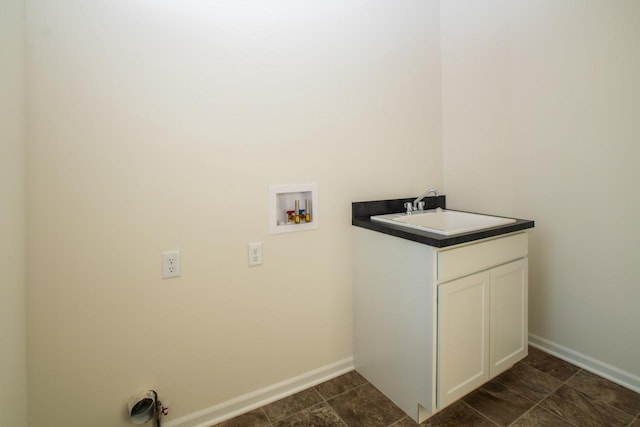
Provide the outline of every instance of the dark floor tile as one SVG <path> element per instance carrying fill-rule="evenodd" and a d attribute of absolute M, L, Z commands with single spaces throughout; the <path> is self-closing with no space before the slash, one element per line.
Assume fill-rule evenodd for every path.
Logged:
<path fill-rule="evenodd" d="M 564 382 L 577 373 L 581 369 L 556 357 L 530 346 L 528 347 L 528 356 L 522 361 L 519 363 L 529 365 L 559 380 Z"/>
<path fill-rule="evenodd" d="M 360 374 L 355 371 L 352 371 L 345 374 L 320 384 L 315 387 L 318 392 L 324 399 L 329 399 L 363 384 L 367 382 Z"/>
<path fill-rule="evenodd" d="M 272 426 L 262 408 L 257 409 L 242 415 L 221 423 L 214 426 L 219 427 L 249 427 L 247 426 L 256 427 L 267 427 Z"/>
<path fill-rule="evenodd" d="M 275 427 L 346 427 L 346 425 L 329 405 L 324 402 L 298 412 L 291 416 L 277 422 L 272 425 Z"/>
<path fill-rule="evenodd" d="M 458 401 L 441 411 L 422 423 L 422 426 L 429 427 L 495 427 L 496 425 L 478 413 L 478 412 L 462 401 Z"/>
<path fill-rule="evenodd" d="M 623 387 L 608 380 L 583 370 L 581 370 L 578 374 L 571 378 L 566 384 L 585 394 L 593 398 L 606 403 L 629 414 L 636 416 L 640 413 L 640 394 Z"/>
<path fill-rule="evenodd" d="M 285 418 L 297 412 L 315 405 L 323 401 L 320 395 L 312 388 L 310 388 L 267 405 L 263 409 L 272 422 Z"/>
<path fill-rule="evenodd" d="M 535 402 L 539 402 L 561 386 L 563 382 L 527 364 L 516 364 L 514 367 L 506 371 L 495 379 L 495 380 Z"/>
<path fill-rule="evenodd" d="M 518 419 L 510 427 L 572 427 L 572 425 L 551 412 L 539 406 L 537 406 Z"/>
<path fill-rule="evenodd" d="M 477 410 L 492 421 L 501 426 L 506 426 L 513 422 L 527 411 L 534 406 L 534 402 L 524 397 L 500 383 L 496 381 L 491 381 L 483 386 L 479 389 L 471 393 L 464 398 L 464 402 Z"/>
<path fill-rule="evenodd" d="M 404 418 L 405 414 L 392 402 L 374 387 L 371 384 L 367 383 L 348 392 L 342 394 L 328 401 L 329 404 L 349 427 L 386 427 Z"/>
<path fill-rule="evenodd" d="M 623 426 L 628 426 L 634 417 L 584 394 L 564 384 L 563 386 L 543 401 L 540 405 L 573 424 L 586 427 Z"/>

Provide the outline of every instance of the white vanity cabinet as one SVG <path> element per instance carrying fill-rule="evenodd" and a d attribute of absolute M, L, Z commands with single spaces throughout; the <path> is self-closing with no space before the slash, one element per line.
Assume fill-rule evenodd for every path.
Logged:
<path fill-rule="evenodd" d="M 510 367 L 527 355 L 528 316 L 527 268 L 528 243 L 525 231 L 443 248 L 437 248 L 366 229 L 354 227 L 354 363 L 357 370 L 415 420 L 421 422 Z"/>
<path fill-rule="evenodd" d="M 438 285 L 437 361 L 437 408 L 443 408 L 489 380 L 489 339 L 490 315 L 489 302 L 491 273 L 483 272 Z"/>
<path fill-rule="evenodd" d="M 438 338 L 437 407 L 442 408 L 459 399 L 485 382 L 501 373 L 526 356 L 528 328 L 527 313 L 527 259 L 525 258 L 485 271 L 467 276 L 438 285 L 438 315 L 437 334 Z"/>

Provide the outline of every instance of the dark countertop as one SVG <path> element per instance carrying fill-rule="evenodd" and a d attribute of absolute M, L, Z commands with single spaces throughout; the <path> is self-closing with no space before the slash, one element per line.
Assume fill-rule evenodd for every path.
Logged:
<path fill-rule="evenodd" d="M 476 231 L 447 236 L 415 229 L 409 229 L 405 227 L 370 220 L 370 216 L 405 212 L 404 203 L 415 200 L 415 198 L 398 199 L 352 203 L 352 225 L 380 232 L 386 234 L 440 248 L 506 234 L 535 227 L 534 221 L 514 218 L 517 222 L 509 224 Z M 446 197 L 442 195 L 437 197 L 425 197 L 426 204 L 425 209 L 446 208 Z"/>

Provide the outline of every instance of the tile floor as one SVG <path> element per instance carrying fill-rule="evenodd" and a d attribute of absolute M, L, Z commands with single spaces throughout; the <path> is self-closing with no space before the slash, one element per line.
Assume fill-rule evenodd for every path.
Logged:
<path fill-rule="evenodd" d="M 550 426 L 554 427 L 585 426 L 602 427 L 607 426 L 640 427 L 640 395 L 534 348 L 530 347 L 528 357 L 509 370 L 426 421 L 421 425 L 432 427 L 453 426 L 457 427 L 468 426 L 488 427 L 503 426 Z M 217 427 L 276 427 L 295 426 L 404 427 L 417 425 L 389 400 L 357 373 L 354 371 L 217 425 Z"/>

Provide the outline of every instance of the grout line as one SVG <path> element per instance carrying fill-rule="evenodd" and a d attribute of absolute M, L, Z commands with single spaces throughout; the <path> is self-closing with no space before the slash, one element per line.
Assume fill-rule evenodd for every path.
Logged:
<path fill-rule="evenodd" d="M 273 422 L 270 418 L 268 414 L 264 409 L 265 406 L 263 406 L 259 408 L 265 416 L 268 422 L 270 427 L 273 427 Z"/>
<path fill-rule="evenodd" d="M 571 385 L 570 381 L 585 370 L 579 367 L 575 373 L 565 380 L 562 384 L 549 394 L 536 405 L 537 406 L 547 399 L 561 388 L 565 386 L 570 388 L 576 392 L 592 400 L 596 401 L 605 405 L 611 409 L 615 410 L 628 415 L 633 416 L 633 415 L 615 407 L 607 402 L 603 401 L 580 390 Z M 576 426 L 574 424 L 560 415 L 548 409 L 543 406 L 541 406 L 542 409 L 550 412 L 569 424 Z M 635 417 L 630 423 L 628 427 L 632 425 L 635 420 Z"/>
<path fill-rule="evenodd" d="M 333 396 L 329 398 L 325 399 L 325 401 L 327 401 L 335 399 L 337 397 L 342 396 L 345 394 L 364 386 L 369 382 L 366 381 L 362 384 L 360 384 Z M 319 393 L 321 396 L 321 397 L 323 396 Z"/>
<path fill-rule="evenodd" d="M 640 413 L 630 413 L 626 411 L 616 407 L 608 402 L 604 401 L 589 394 L 569 384 L 569 381 L 579 374 L 579 373 L 584 371 L 591 375 L 594 375 L 607 381 L 611 381 L 599 375 L 591 373 L 583 369 L 579 369 L 577 373 L 567 380 L 565 384 L 572 389 L 577 392 L 589 398 L 597 401 L 604 404 L 610 408 L 614 410 L 618 411 L 633 417 L 630 425 L 632 425 L 635 420 L 640 418 Z M 638 394 L 632 390 L 614 383 L 616 385 L 632 392 Z"/>
<path fill-rule="evenodd" d="M 327 404 L 333 413 L 335 413 L 337 417 L 344 425 L 348 427 L 349 426 L 347 422 L 342 418 L 338 412 L 333 409 L 333 407 L 331 407 L 327 402 Z"/>
<path fill-rule="evenodd" d="M 307 411 L 315 407 L 318 407 L 327 403 L 324 401 L 322 401 L 307 407 L 299 410 L 281 419 L 277 420 L 277 422 L 280 422 L 285 421 L 299 414 L 304 411 Z M 333 408 L 329 407 L 334 413 Z M 271 427 L 275 424 L 271 423 Z"/>
<path fill-rule="evenodd" d="M 310 388 L 314 391 L 319 398 L 320 396 L 321 401 L 324 402 L 326 401 L 322 395 L 323 394 L 319 393 L 315 386 L 314 386 Z M 309 407 L 315 406 L 315 404 L 310 406 Z"/>
<path fill-rule="evenodd" d="M 358 387 L 356 387 L 352 388 L 343 392 L 328 398 L 325 398 L 316 388 L 321 384 L 317 384 L 319 385 L 314 386 L 314 390 L 319 394 L 322 399 L 322 400 L 337 417 L 344 425 L 348 427 L 347 423 L 333 407 L 329 404 L 329 400 L 331 400 L 356 388 Z M 326 382 L 331 381 L 333 380 L 329 380 Z M 340 377 L 335 377 L 338 378 Z M 325 383 L 320 383 L 323 384 Z"/>
<path fill-rule="evenodd" d="M 527 410 L 519 416 L 511 423 L 508 425 L 510 426 L 514 424 L 520 419 L 532 411 L 538 406 L 542 409 L 552 413 L 557 416 L 564 421 L 573 426 L 575 425 L 562 417 L 548 410 L 543 406 L 539 405 L 547 399 L 581 371 L 579 367 L 577 372 L 572 375 L 564 381 L 559 380 L 551 375 L 533 366 L 527 365 L 532 369 L 533 369 L 543 375 L 556 380 L 560 382 L 560 385 L 548 393 L 547 393 L 537 402 L 531 398 L 524 395 L 503 382 L 499 381 L 499 376 L 494 380 L 508 389 L 512 392 L 527 400 L 533 402 L 533 406 Z"/>
<path fill-rule="evenodd" d="M 330 406 L 329 400 L 332 400 L 336 398 L 354 390 L 367 384 L 369 382 L 365 380 L 363 383 L 356 386 L 343 391 L 343 392 L 339 393 L 328 398 L 325 398 L 317 389 L 318 386 L 324 383 L 319 384 L 313 387 L 316 392 L 321 398 L 322 400 L 337 417 L 344 425 L 348 427 L 349 425 L 331 405 Z M 331 381 L 334 379 L 325 382 L 325 383 Z M 335 377 L 338 378 L 340 377 Z"/>
<path fill-rule="evenodd" d="M 365 379 L 363 383 L 350 388 L 345 390 L 326 399 L 322 395 L 322 394 L 315 390 L 329 407 L 347 427 L 349 425 L 333 408 L 329 403 L 329 400 L 333 400 L 337 398 L 355 390 L 363 387 L 367 385 L 370 385 L 375 388 L 371 383 Z M 395 420 L 388 425 L 388 427 L 391 427 L 395 425 L 403 419 L 407 418 L 407 415 L 403 412 L 402 416 L 398 419 Z"/>
<path fill-rule="evenodd" d="M 578 367 L 578 368 L 577 372 L 567 379 L 564 383 L 564 384 L 569 385 L 568 382 L 570 381 L 580 373 L 583 372 L 583 369 Z"/>
<path fill-rule="evenodd" d="M 287 419 L 301 412 L 309 409 L 320 404 L 321 403 L 325 402 L 323 396 L 315 389 L 315 385 L 306 389 L 300 391 L 290 396 L 283 398 L 286 399 L 295 396 L 299 394 L 310 390 L 316 394 L 320 398 L 320 402 L 315 403 L 308 405 L 310 406 L 305 406 L 292 413 L 285 416 L 285 417 L 274 420 L 271 420 L 268 414 L 264 409 L 267 405 L 261 407 L 267 418 L 267 419 L 272 427 L 275 422 L 279 422 Z"/>
<path fill-rule="evenodd" d="M 497 380 L 498 379 L 495 379 L 491 381 L 495 381 L 503 386 L 512 392 L 525 399 L 533 403 L 535 407 L 539 402 L 537 402 L 531 398 L 514 389 L 506 384 Z M 550 395 L 545 395 L 545 396 L 541 401 L 547 398 Z M 483 385 L 479 387 L 481 388 L 485 385 L 483 383 Z"/>
<path fill-rule="evenodd" d="M 404 416 L 399 419 L 394 421 L 390 424 L 385 427 L 393 427 L 398 425 L 401 421 L 406 420 L 410 420 L 410 421 L 415 423 L 409 416 L 405 414 Z M 418 426 L 420 426 L 420 424 L 415 424 Z"/>
<path fill-rule="evenodd" d="M 460 400 L 465 406 L 481 416 L 483 418 L 490 422 L 492 424 L 499 426 L 499 424 L 494 421 L 486 415 L 474 407 L 463 400 Z"/>
<path fill-rule="evenodd" d="M 542 410 L 550 413 L 556 416 L 568 424 L 575 427 L 579 427 L 574 424 L 568 420 L 549 410 L 543 406 L 539 405 L 546 399 L 551 396 L 549 395 L 548 395 L 520 416 L 510 424 L 508 425 L 511 426 L 515 424 L 515 423 L 526 415 L 531 412 L 536 408 L 538 407 Z"/>
<path fill-rule="evenodd" d="M 515 423 L 529 413 L 535 408 L 539 405 L 539 403 L 535 403 L 534 405 L 522 414 L 519 416 L 511 423 L 508 425 L 511 426 L 515 424 Z M 545 396 L 545 398 L 541 400 L 541 401 L 547 398 Z"/>

